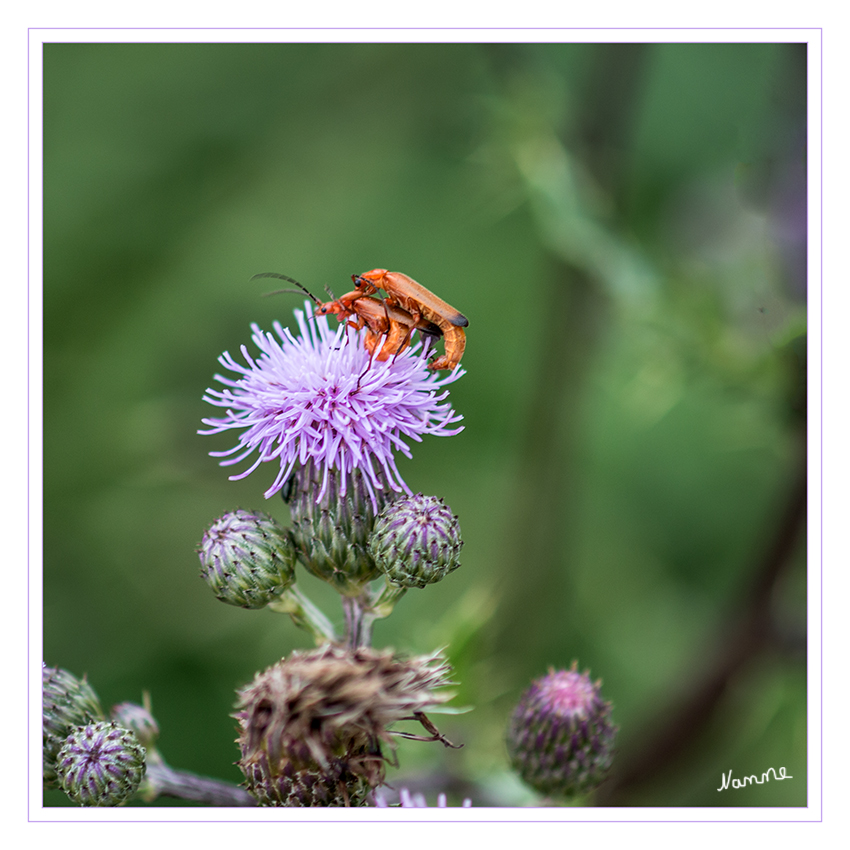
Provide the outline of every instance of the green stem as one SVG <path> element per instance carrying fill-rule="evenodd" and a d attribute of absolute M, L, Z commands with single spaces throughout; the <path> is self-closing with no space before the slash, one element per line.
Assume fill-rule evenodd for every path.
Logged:
<path fill-rule="evenodd" d="M 369 616 L 371 608 L 371 596 L 368 586 L 358 597 L 342 597 L 342 604 L 345 617 L 346 628 L 345 632 L 347 645 L 352 648 L 371 645 L 371 629 L 374 618 Z"/>
<path fill-rule="evenodd" d="M 386 582 L 379 595 L 371 601 L 370 608 L 370 612 L 372 619 L 382 619 L 388 617 L 392 612 L 397 601 L 407 592 L 407 588 L 402 587 Z"/>
<path fill-rule="evenodd" d="M 289 614 L 296 625 L 311 634 L 318 646 L 336 640 L 336 633 L 330 621 L 294 584 L 285 591 L 274 601 L 267 606 L 276 612 Z"/>
<path fill-rule="evenodd" d="M 376 596 L 368 586 L 357 597 L 343 597 L 342 602 L 346 620 L 346 642 L 349 647 L 371 646 L 373 624 L 376 620 L 388 617 L 392 612 L 395 604 L 406 592 L 406 588 L 398 587 L 387 582 Z"/>
<path fill-rule="evenodd" d="M 175 770 L 160 760 L 148 765 L 144 781 L 138 793 L 145 802 L 152 802 L 160 796 L 167 796 L 204 803 L 215 806 L 247 807 L 257 805 L 256 800 L 244 789 L 231 783 L 198 775 L 185 771 Z"/>

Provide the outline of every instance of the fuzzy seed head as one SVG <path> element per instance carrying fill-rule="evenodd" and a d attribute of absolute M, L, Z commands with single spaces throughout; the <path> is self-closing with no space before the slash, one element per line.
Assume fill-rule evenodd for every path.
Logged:
<path fill-rule="evenodd" d="M 579 673 L 574 663 L 570 670 L 551 670 L 547 675 L 535 681 L 523 695 L 512 716 L 507 734 L 507 746 L 511 764 L 523 780 L 544 795 L 569 797 L 587 793 L 597 787 L 604 779 L 612 763 L 614 741 L 617 729 L 611 722 L 611 704 L 602 700 L 599 692 L 600 682 L 592 683 L 587 672 Z"/>
<path fill-rule="evenodd" d="M 226 514 L 214 522 L 204 534 L 198 552 L 201 564 L 201 576 L 222 602 L 249 609 L 263 608 L 294 583 L 295 550 L 286 530 L 266 513 L 237 510 Z"/>
<path fill-rule="evenodd" d="M 127 801 L 137 790 L 145 773 L 145 749 L 131 731 L 111 722 L 103 722 L 75 727 L 67 738 L 58 756 L 57 770 L 62 790 L 73 800 L 84 806 L 117 806 Z"/>
<path fill-rule="evenodd" d="M 370 542 L 370 552 L 378 566 L 392 583 L 405 588 L 419 587 L 439 581 L 460 565 L 459 555 L 462 544 L 458 520 L 441 498 L 420 494 L 397 501 L 387 506 L 378 517 Z"/>

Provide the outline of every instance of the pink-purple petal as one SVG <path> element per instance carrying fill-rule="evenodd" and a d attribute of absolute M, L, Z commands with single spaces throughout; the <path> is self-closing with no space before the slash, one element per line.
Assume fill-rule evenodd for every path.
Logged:
<path fill-rule="evenodd" d="M 266 492 L 267 499 L 280 490 L 297 464 L 313 460 L 323 469 L 320 499 L 331 468 L 342 472 L 343 492 L 345 479 L 356 468 L 362 470 L 369 491 L 388 489 L 410 493 L 395 464 L 395 451 L 411 458 L 408 441 L 421 442 L 424 433 L 447 437 L 460 432 L 464 426 L 449 428 L 462 419 L 446 401 L 450 392 L 445 387 L 466 373 L 460 367 L 441 377 L 427 369 L 427 352 L 419 342 L 389 360 L 372 362 L 362 343 L 363 334 L 342 326 L 335 332 L 331 331 L 326 317 L 305 319 L 305 313 L 294 311 L 301 335 L 297 337 L 274 321 L 275 336 L 252 325 L 252 339 L 262 353 L 255 360 L 243 345 L 240 350 L 248 366 L 236 362 L 226 351 L 218 361 L 241 378 L 215 377 L 226 389 L 208 389 L 203 400 L 227 410 L 224 417 L 203 419 L 208 428 L 198 433 L 213 434 L 232 429 L 242 430 L 236 446 L 226 451 L 211 452 L 224 466 L 237 463 L 258 452 L 249 469 L 231 478 L 243 478 L 264 462 L 277 460 L 280 467 L 271 487 Z"/>

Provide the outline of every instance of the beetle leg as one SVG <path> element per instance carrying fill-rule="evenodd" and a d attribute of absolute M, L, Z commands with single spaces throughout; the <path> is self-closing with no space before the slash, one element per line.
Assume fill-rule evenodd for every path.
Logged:
<path fill-rule="evenodd" d="M 379 341 L 379 336 L 369 329 L 366 336 L 366 347 L 370 352 L 370 357 L 366 367 L 360 375 L 359 375 L 356 387 L 355 392 L 359 390 L 363 378 L 367 373 L 371 367 L 374 361 L 376 349 Z"/>
<path fill-rule="evenodd" d="M 393 356 L 393 363 L 399 355 L 410 343 L 415 326 L 410 324 L 406 333 L 406 334 L 397 348 Z"/>

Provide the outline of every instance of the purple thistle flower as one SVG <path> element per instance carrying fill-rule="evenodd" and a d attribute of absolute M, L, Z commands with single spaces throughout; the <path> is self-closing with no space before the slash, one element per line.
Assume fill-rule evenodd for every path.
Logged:
<path fill-rule="evenodd" d="M 234 449 L 209 454 L 223 458 L 221 466 L 239 463 L 257 451 L 257 457 L 247 470 L 230 477 L 231 481 L 246 477 L 264 461 L 277 461 L 280 468 L 271 486 L 265 492 L 266 499 L 279 492 L 297 465 L 313 460 L 322 472 L 322 484 L 315 498 L 318 503 L 327 488 L 330 469 L 340 472 L 342 494 L 353 471 L 359 469 L 374 504 L 376 489 L 411 493 L 397 469 L 394 452 L 412 457 L 407 440 L 421 441 L 422 435 L 451 436 L 463 429 L 449 427 L 462 419 L 445 400 L 449 390 L 440 390 L 466 373 L 458 367 L 443 378 L 427 369 L 427 347 L 418 342 L 389 361 L 372 361 L 362 342 L 363 332 L 353 332 L 347 337 L 345 324 L 335 333 L 330 330 L 326 316 L 307 321 L 302 311 L 294 310 L 301 333 L 298 337 L 276 322 L 272 323 L 278 338 L 252 324 L 252 339 L 262 353 L 255 361 L 243 344 L 240 349 L 248 365 L 242 366 L 226 351 L 218 360 L 224 367 L 241 376 L 237 379 L 214 375 L 226 389 L 208 389 L 203 400 L 227 410 L 225 418 L 201 420 L 211 428 L 198 433 L 213 434 L 232 429 L 243 430 Z"/>
<path fill-rule="evenodd" d="M 425 808 L 429 807 L 424 795 L 420 793 L 411 794 L 408 789 L 403 787 L 399 793 L 399 807 L 410 808 Z M 380 788 L 375 791 L 375 806 L 383 808 L 391 807 L 388 796 L 384 788 Z M 444 793 L 438 794 L 437 807 L 443 808 L 448 807 L 447 798 Z M 461 807 L 471 807 L 472 804 L 470 798 L 465 798 Z"/>

